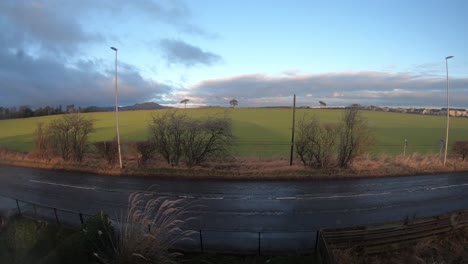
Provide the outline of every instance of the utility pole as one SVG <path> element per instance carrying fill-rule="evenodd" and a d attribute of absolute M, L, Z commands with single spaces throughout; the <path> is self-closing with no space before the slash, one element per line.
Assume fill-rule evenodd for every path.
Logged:
<path fill-rule="evenodd" d="M 293 163 L 294 149 L 294 142 L 295 130 L 295 119 L 296 101 L 296 96 L 294 93 L 293 106 L 293 111 L 292 128 L 291 144 L 290 155 L 290 165 L 291 167 Z"/>

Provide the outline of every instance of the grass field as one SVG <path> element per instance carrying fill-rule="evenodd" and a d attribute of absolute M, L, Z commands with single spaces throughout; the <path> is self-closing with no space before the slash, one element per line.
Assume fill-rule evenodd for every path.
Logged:
<path fill-rule="evenodd" d="M 288 157 L 290 149 L 292 118 L 292 109 L 267 109 L 263 108 L 251 109 L 244 108 L 237 109 L 211 108 L 209 109 L 179 109 L 179 111 L 195 117 L 222 116 L 227 114 L 233 121 L 234 132 L 238 139 L 237 155 L 244 156 L 258 156 L 262 157 L 281 156 Z M 370 125 L 376 133 L 377 143 L 372 153 L 384 152 L 391 154 L 402 153 L 405 138 L 409 143 L 406 153 L 421 152 L 439 152 L 439 138 L 445 138 L 446 118 L 442 116 L 430 116 L 410 114 L 363 111 L 363 115 L 367 118 Z M 33 148 L 33 134 L 37 123 L 46 123 L 58 116 L 49 116 L 23 119 L 0 120 L 0 146 L 24 152 L 29 151 Z M 157 111 L 138 111 L 120 112 L 119 116 L 122 142 L 144 140 L 148 135 L 147 126 L 152 113 L 157 114 L 167 110 L 159 110 Z M 91 141 L 111 140 L 115 135 L 115 115 L 111 112 L 91 113 L 84 114 L 95 120 L 95 131 L 91 136 Z M 296 114 L 296 121 L 304 117 L 311 117 L 315 115 L 323 122 L 338 122 L 344 113 L 340 110 L 322 109 L 297 109 Z M 450 144 L 457 140 L 468 140 L 468 118 L 451 118 Z"/>

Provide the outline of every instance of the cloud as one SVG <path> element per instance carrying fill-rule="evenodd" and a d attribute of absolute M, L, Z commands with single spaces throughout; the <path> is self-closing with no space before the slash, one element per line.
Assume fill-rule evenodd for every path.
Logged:
<path fill-rule="evenodd" d="M 201 50 L 199 47 L 193 46 L 184 42 L 179 40 L 169 39 L 164 39 L 160 41 L 160 45 L 169 64 L 181 64 L 190 67 L 198 64 L 211 65 L 219 62 L 222 60 L 219 55 Z"/>
<path fill-rule="evenodd" d="M 84 32 L 76 20 L 66 12 L 59 12 L 57 8 L 40 1 L 11 1 L 7 0 L 0 3 L 0 19 L 0 28 L 2 28 L 3 40 L 25 48 L 33 48 L 48 52 L 52 52 L 56 54 L 63 52 L 67 54 L 75 53 L 80 44 L 102 41 L 104 38 L 101 34 Z"/>
<path fill-rule="evenodd" d="M 227 105 L 230 99 L 237 98 L 241 106 L 290 105 L 292 101 L 292 95 L 297 94 L 299 105 L 316 106 L 320 99 L 330 105 L 348 105 L 354 103 L 359 103 L 365 105 L 390 105 L 425 106 L 444 106 L 446 89 L 445 79 L 438 77 L 423 77 L 406 73 L 360 72 L 346 72 L 342 73 L 312 74 L 300 74 L 279 77 L 260 74 L 245 75 L 228 78 L 203 81 L 189 88 L 182 93 L 194 103 L 203 103 L 207 105 Z M 451 80 L 451 104 L 465 108 L 468 100 L 468 78 Z"/>
<path fill-rule="evenodd" d="M 46 57 L 35 58 L 27 54 L 19 56 L 15 53 L 2 51 L 0 55 L 0 87 L 2 87 L 2 94 L 0 98 L 0 105 L 7 106 L 29 105 L 33 107 L 48 105 L 68 104 L 73 103 L 80 106 L 101 105 L 113 105 L 114 99 L 114 85 L 113 80 L 114 72 L 102 73 L 97 70 L 100 66 L 100 62 L 88 61 L 81 61 L 70 67 L 65 66 L 59 61 Z M 134 67 L 119 67 L 119 101 L 121 105 L 131 104 L 160 98 L 164 95 L 172 92 L 172 87 L 149 80 L 143 78 Z"/>

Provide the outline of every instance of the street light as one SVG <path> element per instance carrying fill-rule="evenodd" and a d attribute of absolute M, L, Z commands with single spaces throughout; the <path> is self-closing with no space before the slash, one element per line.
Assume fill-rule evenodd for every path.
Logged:
<path fill-rule="evenodd" d="M 449 56 L 445 58 L 446 62 L 446 75 L 447 93 L 447 120 L 446 133 L 445 148 L 445 152 L 443 165 L 445 166 L 446 164 L 448 148 L 449 132 L 449 122 L 450 114 L 449 95 L 449 86 L 448 67 L 448 59 L 450 59 L 454 57 L 455 56 Z"/>
<path fill-rule="evenodd" d="M 122 168 L 122 159 L 121 155 L 120 136 L 119 128 L 118 109 L 118 99 L 117 80 L 117 48 L 113 47 L 111 47 L 109 48 L 115 51 L 115 107 L 116 121 L 117 141 L 118 145 L 119 163 L 121 170 Z"/>

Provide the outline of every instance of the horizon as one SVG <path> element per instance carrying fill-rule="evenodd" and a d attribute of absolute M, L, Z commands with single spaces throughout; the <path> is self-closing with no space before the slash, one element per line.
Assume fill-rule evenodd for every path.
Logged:
<path fill-rule="evenodd" d="M 446 107 L 446 56 L 455 56 L 448 60 L 451 104 L 459 108 L 468 108 L 468 53 L 466 49 L 468 34 L 464 27 L 468 21 L 463 11 L 468 9 L 468 2 L 459 0 L 451 1 L 404 1 L 378 2 L 366 0 L 356 6 L 353 2 L 336 0 L 331 2 L 309 1 L 258 1 L 254 3 L 245 0 L 234 2 L 149 0 L 133 1 L 117 0 L 89 1 L 27 0 L 23 1 L 1 1 L 0 6 L 0 42 L 4 47 L 0 52 L 0 106 L 7 107 L 26 105 L 37 107 L 48 105 L 106 106 L 114 104 L 114 51 L 109 47 L 117 47 L 119 105 L 131 105 L 140 102 L 152 101 L 162 105 L 177 106 L 182 99 L 189 99 L 188 107 L 228 105 L 230 99 L 237 99 L 240 107 L 259 107 L 289 105 L 293 94 L 298 96 L 297 105 L 318 106 L 321 100 L 332 106 L 342 106 L 354 104 L 370 105 Z"/>

